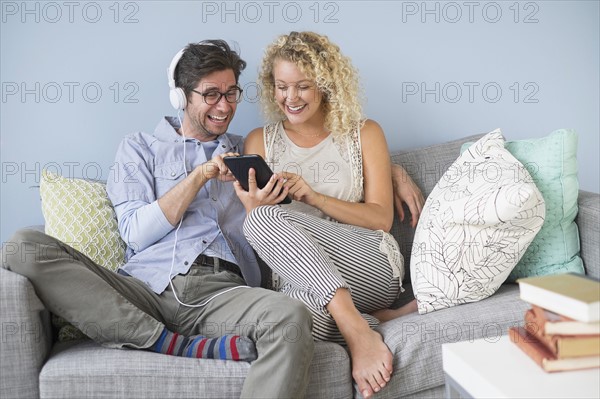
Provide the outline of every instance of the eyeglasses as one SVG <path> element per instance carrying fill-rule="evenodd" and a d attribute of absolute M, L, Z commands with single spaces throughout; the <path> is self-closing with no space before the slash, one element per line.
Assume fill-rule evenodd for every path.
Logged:
<path fill-rule="evenodd" d="M 224 93 L 215 90 L 211 90 L 204 92 L 200 92 L 194 89 L 192 91 L 202 96 L 204 101 L 207 105 L 214 105 L 220 102 L 221 98 L 224 97 L 228 103 L 239 103 L 241 100 L 241 95 L 243 91 L 241 88 L 237 87 L 228 91 Z"/>

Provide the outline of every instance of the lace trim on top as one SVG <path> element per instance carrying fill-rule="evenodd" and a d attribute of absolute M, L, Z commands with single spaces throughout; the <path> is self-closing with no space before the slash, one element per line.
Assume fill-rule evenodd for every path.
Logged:
<path fill-rule="evenodd" d="M 349 200 L 351 202 L 360 202 L 364 201 L 364 182 L 361 144 L 360 137 L 360 130 L 357 128 L 349 134 L 340 136 L 334 136 L 333 141 L 342 157 L 352 166 L 352 188 Z"/>
<path fill-rule="evenodd" d="M 399 279 L 400 291 L 401 293 L 405 291 L 402 285 L 405 270 L 404 265 L 404 258 L 400 251 L 399 246 L 397 242 L 391 234 L 382 231 L 382 240 L 379 248 L 382 253 L 387 255 L 389 263 L 392 269 L 393 277 L 398 277 Z"/>
<path fill-rule="evenodd" d="M 286 149 L 286 145 L 282 137 L 276 134 L 280 122 L 268 124 L 264 128 L 264 142 L 266 158 L 266 161 L 272 169 L 277 163 L 278 159 L 275 158 L 275 154 L 282 154 Z"/>

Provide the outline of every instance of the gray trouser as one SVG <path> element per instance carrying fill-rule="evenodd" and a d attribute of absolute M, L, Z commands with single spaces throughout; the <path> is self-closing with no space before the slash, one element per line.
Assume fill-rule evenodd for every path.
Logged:
<path fill-rule="evenodd" d="M 156 342 L 164 327 L 186 336 L 201 334 L 210 337 L 233 333 L 250 337 L 256 344 L 258 358 L 252 363 L 242 391 L 242 397 L 302 397 L 306 390 L 314 345 L 311 333 L 312 322 L 310 315 L 303 304 L 282 294 L 259 288 L 245 288 L 235 289 L 213 299 L 205 306 L 194 308 L 182 306 L 176 301 L 170 286 L 160 296 L 134 277 L 120 275 L 99 266 L 84 255 L 58 240 L 35 230 L 19 230 L 9 242 L 20 249 L 5 256 L 7 268 L 28 278 L 42 301 L 50 311 L 72 323 L 96 341 L 108 347 L 149 348 Z M 199 304 L 216 293 L 232 287 L 244 285 L 243 278 L 227 271 L 216 273 L 210 267 L 194 266 L 187 274 L 174 277 L 173 282 L 178 298 L 186 304 Z"/>

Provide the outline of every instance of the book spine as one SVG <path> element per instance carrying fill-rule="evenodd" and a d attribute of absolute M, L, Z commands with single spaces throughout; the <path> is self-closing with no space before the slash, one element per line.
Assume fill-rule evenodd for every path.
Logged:
<path fill-rule="evenodd" d="M 589 323 L 577 321 L 570 318 L 550 311 L 535 305 L 531 304 L 531 309 L 535 316 L 535 321 L 541 329 L 541 333 L 548 335 L 596 335 L 600 334 L 600 322 L 589 322 Z"/>
<path fill-rule="evenodd" d="M 527 332 L 532 335 L 551 352 L 555 356 L 559 359 L 596 355 L 600 355 L 600 336 L 597 334 L 584 335 L 554 334 L 549 334 L 546 327 L 548 323 L 545 319 L 540 319 L 539 314 L 532 309 L 526 311 L 525 316 L 525 323 L 524 327 Z"/>
<path fill-rule="evenodd" d="M 600 320 L 600 285 L 598 281 L 587 276 L 566 273 L 554 275 L 525 278 L 518 280 L 521 299 L 557 314 L 583 322 L 592 322 Z"/>
<path fill-rule="evenodd" d="M 574 319 L 568 317 L 551 311 L 537 305 L 532 304 L 531 309 L 535 314 L 538 319 L 544 320 L 544 322 L 551 322 L 570 321 L 574 321 Z"/>
<path fill-rule="evenodd" d="M 524 327 L 527 332 L 532 335 L 536 337 L 540 343 L 544 345 L 553 355 L 560 357 L 559 354 L 558 340 L 555 337 L 544 334 L 545 327 L 544 329 L 545 320 L 539 318 L 537 313 L 531 309 L 526 311 L 525 316 L 525 323 Z"/>
<path fill-rule="evenodd" d="M 570 335 L 600 335 L 600 325 L 597 323 L 565 322 L 556 323 L 548 322 L 544 325 L 544 329 L 546 334 L 550 335 L 554 334 L 555 335 L 563 334 Z"/>

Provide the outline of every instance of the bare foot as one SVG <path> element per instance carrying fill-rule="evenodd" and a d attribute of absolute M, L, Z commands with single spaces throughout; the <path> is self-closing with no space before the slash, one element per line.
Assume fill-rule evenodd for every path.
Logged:
<path fill-rule="evenodd" d="M 393 356 L 379 333 L 369 328 L 369 329 L 362 333 L 357 341 L 351 343 L 347 340 L 349 350 L 350 350 L 352 362 L 352 375 L 354 380 L 357 384 L 360 392 L 365 399 L 371 398 L 373 394 L 379 392 L 390 380 L 393 369 Z"/>
<path fill-rule="evenodd" d="M 417 311 L 417 302 L 415 298 L 412 301 L 404 305 L 397 309 L 382 309 L 371 313 L 371 315 L 377 318 L 382 323 L 402 316 L 407 314 L 412 313 Z"/>
<path fill-rule="evenodd" d="M 360 314 L 354 305 L 348 290 L 343 288 L 337 290 L 334 296 L 327 306 L 348 346 L 352 361 L 352 376 L 364 398 L 369 398 L 375 393 L 380 391 L 389 382 L 393 368 L 393 356 L 380 334 L 371 329 L 367 322 Z"/>

